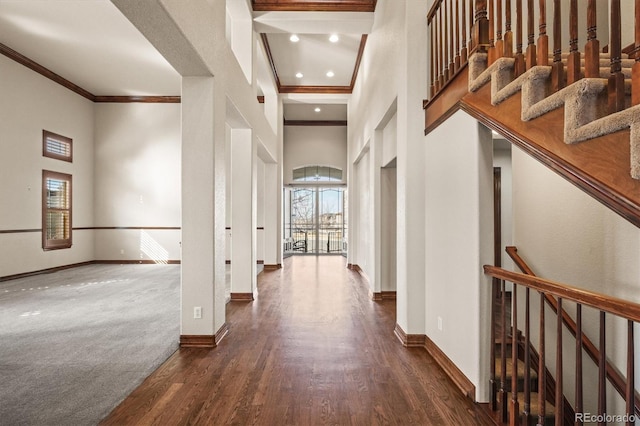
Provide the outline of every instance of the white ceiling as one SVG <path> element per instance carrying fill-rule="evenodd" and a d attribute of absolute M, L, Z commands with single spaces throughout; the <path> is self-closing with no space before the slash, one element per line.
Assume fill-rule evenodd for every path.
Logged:
<path fill-rule="evenodd" d="M 12 49 L 96 96 L 180 96 L 181 77 L 142 35 L 109 0 L 0 0 L 0 42 Z M 350 86 L 362 34 L 369 34 L 373 24 L 373 13 L 339 12 L 260 12 L 253 15 L 257 31 L 266 33 L 281 85 L 294 86 Z M 299 94 L 284 96 L 286 120 L 346 120 L 346 104 L 349 96 L 339 95 Z M 328 40 L 329 34 L 339 33 L 340 39 L 336 44 Z M 288 37 L 295 32 L 301 40 L 293 44 Z M 333 78 L 325 75 L 330 69 L 336 74 Z M 305 75 L 301 80 L 294 76 L 298 71 Z M 317 105 L 322 108 L 321 114 L 312 111 Z"/>
<path fill-rule="evenodd" d="M 286 86 L 350 86 L 362 35 L 354 34 L 338 34 L 339 40 L 334 43 L 329 40 L 329 34 L 296 34 L 300 40 L 296 42 L 290 41 L 290 33 L 273 33 L 267 35 L 274 62 L 281 85 Z M 333 71 L 335 75 L 331 78 L 325 74 L 329 71 Z M 304 77 L 300 78 L 295 77 L 297 72 L 301 72 Z"/>
<path fill-rule="evenodd" d="M 97 96 L 179 96 L 181 91 L 181 77 L 109 0 L 0 0 L 0 42 L 30 59 Z"/>

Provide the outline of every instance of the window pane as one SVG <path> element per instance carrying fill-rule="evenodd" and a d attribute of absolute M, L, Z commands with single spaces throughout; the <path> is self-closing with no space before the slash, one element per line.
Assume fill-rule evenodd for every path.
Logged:
<path fill-rule="evenodd" d="M 48 240 L 61 240 L 68 239 L 70 234 L 70 228 L 69 211 L 48 211 L 46 222 L 47 220 L 46 235 Z"/>
<path fill-rule="evenodd" d="M 68 182 L 64 180 L 55 179 L 51 178 L 46 178 L 47 198 L 47 208 L 52 208 L 67 209 L 69 200 L 68 187 Z"/>

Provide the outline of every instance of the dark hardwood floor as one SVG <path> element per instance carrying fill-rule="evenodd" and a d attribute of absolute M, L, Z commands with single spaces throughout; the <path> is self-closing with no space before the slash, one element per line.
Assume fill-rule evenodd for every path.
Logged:
<path fill-rule="evenodd" d="M 164 425 L 187 424 L 214 425 L 228 424 L 289 425 L 369 425 L 380 424 L 403 425 L 493 425 L 481 409 L 464 397 L 422 348 L 405 349 L 393 333 L 395 322 L 395 300 L 371 301 L 365 284 L 358 273 L 348 270 L 342 256 L 294 256 L 285 260 L 283 270 L 260 273 L 258 281 L 259 296 L 252 302 L 232 302 L 226 306 L 230 332 L 215 349 L 182 349 L 177 352 L 116 408 L 101 424 L 108 425 L 153 424 Z"/>

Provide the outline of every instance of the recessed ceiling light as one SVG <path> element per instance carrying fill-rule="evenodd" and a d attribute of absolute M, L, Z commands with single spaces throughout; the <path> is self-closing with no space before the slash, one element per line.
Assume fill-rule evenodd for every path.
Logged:
<path fill-rule="evenodd" d="M 335 75 L 333 71 L 328 71 L 326 74 L 327 77 L 333 77 Z"/>
<path fill-rule="evenodd" d="M 313 110 L 316 112 L 321 112 L 321 108 L 319 107 L 317 107 Z"/>
<path fill-rule="evenodd" d="M 335 43 L 339 41 L 339 36 L 336 34 L 332 34 L 329 39 L 332 43 Z"/>
<path fill-rule="evenodd" d="M 290 37 L 290 41 L 293 42 L 298 42 L 300 40 L 298 36 L 296 34 L 292 34 Z"/>
<path fill-rule="evenodd" d="M 303 76 L 304 75 L 300 72 L 299 72 L 294 75 L 298 78 L 302 78 Z"/>

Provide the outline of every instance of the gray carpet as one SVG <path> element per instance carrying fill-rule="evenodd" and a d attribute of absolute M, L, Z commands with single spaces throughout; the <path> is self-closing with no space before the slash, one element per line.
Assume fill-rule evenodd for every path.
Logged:
<path fill-rule="evenodd" d="M 180 265 L 92 265 L 0 283 L 0 425 L 95 425 L 179 347 L 179 307 Z"/>

